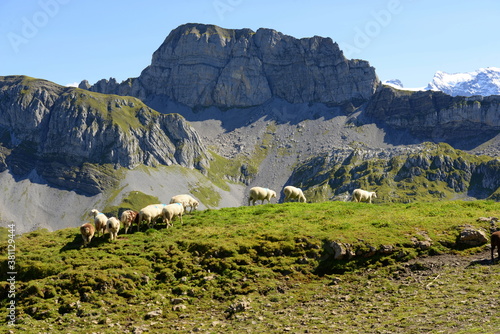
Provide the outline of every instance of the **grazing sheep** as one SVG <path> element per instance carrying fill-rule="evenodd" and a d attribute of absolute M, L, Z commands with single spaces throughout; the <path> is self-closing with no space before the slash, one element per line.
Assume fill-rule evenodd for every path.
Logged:
<path fill-rule="evenodd" d="M 80 230 L 83 240 L 83 246 L 85 246 L 89 244 L 95 233 L 95 226 L 90 223 L 86 223 L 82 225 L 81 224 Z"/>
<path fill-rule="evenodd" d="M 199 204 L 199 202 L 191 196 L 187 194 L 180 194 L 182 195 L 177 195 L 172 197 L 169 204 L 180 203 L 184 206 L 185 211 L 187 207 L 191 207 L 190 208 L 189 214 L 190 213 L 194 210 L 196 210 Z"/>
<path fill-rule="evenodd" d="M 110 241 L 116 240 L 120 227 L 120 222 L 116 217 L 112 217 L 107 220 L 107 224 L 106 225 L 108 230 L 110 234 Z"/>
<path fill-rule="evenodd" d="M 182 203 L 172 203 L 174 204 L 169 204 L 164 207 L 162 211 L 163 218 L 166 224 L 166 227 L 172 226 L 172 221 L 175 217 L 179 217 L 181 222 L 181 224 L 183 224 L 182 215 L 183 215 L 185 211 L 184 207 Z"/>
<path fill-rule="evenodd" d="M 140 225 L 144 219 L 147 223 L 149 229 L 150 227 L 151 222 L 155 222 L 158 218 L 162 217 L 162 211 L 166 204 L 153 204 L 147 206 L 140 210 L 138 216 L 139 216 L 138 221 L 138 230 L 140 229 Z"/>
<path fill-rule="evenodd" d="M 105 214 L 102 213 L 95 209 L 91 209 L 91 216 L 92 214 L 94 218 L 95 230 L 98 237 L 100 232 L 104 235 L 106 228 L 106 224 L 108 219 Z"/>
<path fill-rule="evenodd" d="M 128 232 L 129 226 L 130 228 L 135 221 L 138 225 L 137 219 L 138 221 L 138 214 L 140 214 L 136 211 L 130 210 L 126 210 L 124 211 L 123 211 L 120 217 L 120 220 L 123 225 L 125 230 L 125 234 L 129 233 Z"/>
<path fill-rule="evenodd" d="M 248 204 L 249 206 L 252 201 L 254 203 L 251 205 L 255 205 L 256 200 L 261 200 L 262 205 L 266 199 L 267 200 L 269 204 L 271 199 L 276 197 L 276 192 L 267 188 L 258 187 L 254 187 L 250 189 L 249 196 Z"/>
<path fill-rule="evenodd" d="M 360 189 L 355 189 L 353 192 L 352 197 L 352 201 L 357 202 L 367 202 L 372 203 L 372 199 L 377 198 L 376 194 L 375 192 L 371 192 Z"/>
<path fill-rule="evenodd" d="M 306 198 L 303 193 L 303 191 L 299 188 L 292 186 L 286 186 L 284 189 L 285 198 L 284 201 L 285 202 L 288 200 L 298 200 L 298 202 L 306 202 Z"/>
<path fill-rule="evenodd" d="M 491 240 L 491 258 L 493 264 L 494 262 L 494 254 L 495 246 L 497 249 L 498 257 L 498 261 L 500 261 L 500 231 L 495 231 L 497 232 L 492 233 L 490 240 Z"/>

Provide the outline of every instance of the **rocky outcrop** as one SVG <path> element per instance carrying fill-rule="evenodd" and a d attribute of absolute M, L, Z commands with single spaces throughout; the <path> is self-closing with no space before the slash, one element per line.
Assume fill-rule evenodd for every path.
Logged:
<path fill-rule="evenodd" d="M 483 142 L 500 132 L 500 96 L 453 97 L 437 91 L 424 91 L 414 92 L 395 89 L 384 85 L 372 98 L 367 104 L 365 112 L 367 116 L 393 128 L 407 130 L 417 137 L 427 140 L 452 142 L 459 139 L 467 140 L 474 137 L 478 141 Z"/>
<path fill-rule="evenodd" d="M 110 78 L 109 80 L 103 79 L 100 80 L 93 85 L 90 85 L 88 81 L 84 80 L 79 84 L 78 88 L 100 93 L 105 94 L 113 94 L 125 96 L 131 95 L 131 90 L 134 79 L 130 78 L 126 80 L 119 84 L 118 83 L 115 78 Z"/>
<path fill-rule="evenodd" d="M 465 226 L 458 227 L 461 229 L 460 233 L 457 237 L 456 242 L 458 246 L 465 247 L 473 247 L 482 245 L 486 244 L 489 240 L 487 233 L 483 229 L 479 229 L 469 225 Z"/>
<path fill-rule="evenodd" d="M 162 111 L 162 107 L 171 101 L 183 104 L 196 111 L 200 108 L 216 107 L 222 110 L 265 105 L 266 101 L 277 99 L 293 104 L 314 103 L 342 106 L 343 113 L 350 114 L 361 111 L 356 124 L 374 123 L 392 132 L 405 131 L 412 140 L 439 142 L 446 142 L 460 149 L 472 150 L 500 134 L 500 96 L 453 97 L 438 91 L 409 91 L 380 84 L 373 68 L 366 61 L 346 59 L 336 43 L 330 39 L 317 36 L 299 39 L 283 34 L 271 29 L 224 29 L 214 25 L 184 24 L 172 31 L 153 55 L 151 65 L 144 69 L 139 77 L 130 79 L 118 84 L 115 79 L 101 80 L 92 86 L 84 80 L 79 87 L 101 93 L 134 96 Z M 492 148 L 483 152 L 492 155 L 498 154 L 498 149 Z"/>
<path fill-rule="evenodd" d="M 429 143 L 421 145 L 384 150 L 363 149 L 339 150 L 326 155 L 313 158 L 298 166 L 294 171 L 287 183 L 300 186 L 307 190 L 306 195 L 308 199 L 327 200 L 334 196 L 346 193 L 351 193 L 355 188 L 378 189 L 377 200 L 403 202 L 418 200 L 427 200 L 445 198 L 454 198 L 458 196 L 483 199 L 496 199 L 497 194 L 500 187 L 500 164 L 498 159 L 474 156 L 453 148 L 445 143 L 437 145 Z M 322 192 L 323 197 L 319 196 Z"/>
<path fill-rule="evenodd" d="M 156 96 L 166 96 L 173 100 L 191 107 L 201 107 L 216 106 L 221 108 L 244 107 L 260 105 L 272 98 L 279 98 L 292 103 L 317 102 L 339 104 L 348 102 L 358 105 L 371 97 L 380 83 L 373 68 L 366 61 L 346 59 L 336 43 L 329 38 L 317 37 L 298 39 L 283 34 L 271 29 L 259 29 L 255 32 L 249 29 L 224 29 L 214 25 L 192 24 L 185 24 L 172 31 L 153 56 L 151 65 L 144 69 L 139 77 L 119 84 L 113 79 L 100 81 L 89 88 L 88 82 L 82 82 L 80 87 L 100 92 L 135 96 L 143 100 Z"/>
<path fill-rule="evenodd" d="M 209 164 L 210 157 L 194 129 L 178 114 L 161 114 L 147 107 L 138 99 L 113 95 L 104 95 L 69 87 L 63 87 L 47 81 L 18 76 L 0 77 L 0 138 L 3 168 L 9 168 L 13 174 L 22 177 L 32 177 L 66 189 L 74 189 L 86 194 L 96 194 L 112 184 L 117 174 L 105 166 L 132 168 L 142 164 L 148 166 L 177 164 L 189 168 L 205 169 Z"/>

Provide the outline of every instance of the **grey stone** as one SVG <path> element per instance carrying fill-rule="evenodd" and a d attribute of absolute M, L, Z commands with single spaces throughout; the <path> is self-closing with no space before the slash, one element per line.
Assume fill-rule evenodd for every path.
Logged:
<path fill-rule="evenodd" d="M 214 25 L 192 24 L 184 24 L 173 30 L 153 55 L 151 64 L 135 79 L 130 79 L 118 85 L 114 79 L 100 81 L 88 89 L 99 92 L 132 95 L 144 100 L 156 96 L 166 96 L 175 101 L 191 107 L 201 107 L 216 106 L 223 108 L 244 107 L 260 105 L 272 98 L 280 98 L 292 103 L 317 102 L 339 104 L 349 101 L 358 104 L 368 100 L 375 92 L 380 83 L 373 68 L 367 61 L 346 59 L 336 43 L 329 38 L 315 36 L 311 38 L 298 39 L 270 29 L 259 29 L 255 32 L 249 29 L 225 29 Z"/>
<path fill-rule="evenodd" d="M 149 108 L 136 98 L 128 97 L 116 97 L 88 92 L 80 89 L 63 87 L 47 81 L 18 76 L 0 77 L 0 98 L 3 102 L 0 117 L 0 129 L 6 138 L 10 138 L 0 152 L 1 159 L 4 163 L 3 169 L 9 168 L 16 175 L 48 182 L 50 185 L 91 195 L 95 195 L 116 184 L 116 174 L 112 169 L 119 167 L 133 168 L 137 166 L 179 165 L 187 168 L 203 170 L 209 166 L 210 154 L 194 129 L 178 114 L 161 114 Z"/>
<path fill-rule="evenodd" d="M 479 246 L 485 244 L 490 240 L 484 231 L 470 226 L 467 226 L 463 228 L 458 237 L 457 243 L 468 246 Z"/>

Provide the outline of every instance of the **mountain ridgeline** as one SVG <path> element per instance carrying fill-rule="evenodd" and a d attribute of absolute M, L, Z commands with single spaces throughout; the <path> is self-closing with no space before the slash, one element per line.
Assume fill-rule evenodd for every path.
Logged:
<path fill-rule="evenodd" d="M 114 79 L 98 81 L 94 86 L 83 80 L 79 87 L 102 93 L 134 96 L 147 103 L 161 96 L 194 109 L 202 109 L 215 106 L 222 110 L 263 105 L 273 99 L 280 99 L 292 104 L 309 103 L 322 103 L 330 105 L 341 105 L 347 114 L 355 110 L 362 111 L 366 121 L 374 121 L 381 126 L 388 126 L 393 129 L 407 130 L 419 141 L 449 142 L 462 149 L 470 149 L 496 136 L 500 130 L 500 98 L 496 96 L 453 97 L 436 91 L 417 92 L 398 90 L 382 85 L 373 69 L 367 61 L 346 59 L 336 43 L 329 38 L 318 37 L 297 39 L 270 29 L 258 29 L 256 33 L 249 29 L 224 29 L 213 25 L 185 24 L 172 31 L 153 55 L 151 65 L 144 69 L 139 77 L 127 79 L 119 85 Z M 478 138 L 478 130 L 483 134 Z"/>
<path fill-rule="evenodd" d="M 209 165 L 210 156 L 197 134 L 182 117 L 176 114 L 161 114 L 149 108 L 136 98 L 94 93 L 76 88 L 62 87 L 47 81 L 19 76 L 0 77 L 0 92 L 1 110 L 0 114 L 1 150 L 0 167 L 2 171 L 8 169 L 19 178 L 29 177 L 35 181 L 46 182 L 52 185 L 90 195 L 95 195 L 115 184 L 116 175 L 111 171 L 118 167 L 134 168 L 140 165 L 152 166 L 177 164 L 189 168 L 196 168 L 202 170 Z"/>
<path fill-rule="evenodd" d="M 345 102 L 359 104 L 369 99 L 380 83 L 373 68 L 366 61 L 346 59 L 336 43 L 329 38 L 318 37 L 297 39 L 270 29 L 260 29 L 255 32 L 249 29 L 233 30 L 210 25 L 186 24 L 172 31 L 153 55 L 151 65 L 144 69 L 138 78 L 127 80 L 121 84 L 111 81 L 101 81 L 92 87 L 85 82 L 80 83 L 80 87 L 105 93 L 136 96 L 144 101 L 156 96 L 166 96 L 173 100 L 193 108 L 216 106 L 222 108 L 245 107 L 260 105 L 272 98 L 279 98 L 291 103 L 302 103 L 315 102 L 340 104 Z"/>
<path fill-rule="evenodd" d="M 459 96 L 453 97 L 439 91 L 419 91 L 415 92 L 400 90 L 389 87 L 385 87 L 378 90 L 366 105 L 365 114 L 380 124 L 394 129 L 407 130 L 415 137 L 437 142 L 447 142 L 462 149 L 472 149 L 498 135 L 500 130 L 500 96 L 481 96 L 467 97 Z"/>
<path fill-rule="evenodd" d="M 65 87 L 43 80 L 22 76 L 0 76 L 0 178 L 8 179 L 9 174 L 15 179 L 11 186 L 16 196 L 0 198 L 0 205 L 15 218 L 17 200 L 35 201 L 16 188 L 26 181 L 63 192 L 79 194 L 75 198 L 65 195 L 78 210 L 77 217 L 61 218 L 67 226 L 77 226 L 90 205 L 120 207 L 122 200 L 131 194 L 146 193 L 166 202 L 175 194 L 189 192 L 200 200 L 202 208 L 215 208 L 245 204 L 250 186 L 266 186 L 279 192 L 286 184 L 303 187 L 307 198 L 316 201 L 344 198 L 357 187 L 375 190 L 382 201 L 402 201 L 465 198 L 498 199 L 499 186 L 500 96 L 453 97 L 436 91 L 416 92 L 395 89 L 381 84 L 373 67 L 363 60 L 347 60 L 333 39 L 315 36 L 299 39 L 268 29 L 224 29 L 213 25 L 185 24 L 172 31 L 153 55 L 151 64 L 136 78 L 130 78 L 120 83 L 113 79 L 98 81 L 94 86 L 83 80 L 78 88 Z M 23 221 L 36 220 L 36 209 L 30 217 L 22 217 Z M 38 208 L 45 213 L 51 208 Z"/>
<path fill-rule="evenodd" d="M 453 96 L 471 96 L 478 95 L 487 96 L 500 94 L 500 68 L 491 67 L 487 68 L 482 68 L 473 72 L 451 74 L 440 71 L 436 72 L 433 79 L 426 88 L 428 90 L 438 90 Z"/>

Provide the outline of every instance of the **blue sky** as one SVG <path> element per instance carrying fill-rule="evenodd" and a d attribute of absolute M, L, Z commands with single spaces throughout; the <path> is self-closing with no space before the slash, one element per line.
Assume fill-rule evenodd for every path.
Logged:
<path fill-rule="evenodd" d="M 262 27 L 270 28 L 298 38 L 317 36 L 329 37 L 338 44 L 348 57 L 368 60 L 382 80 L 399 78 L 406 87 L 423 87 L 431 80 L 435 72 L 439 70 L 451 73 L 473 71 L 483 67 L 500 67 L 500 31 L 498 21 L 500 14 L 500 1 L 492 0 L 463 1 L 449 0 L 312 0 L 307 1 L 287 0 L 194 0 L 172 1 L 148 0 L 143 1 L 131 0 L 114 1 L 108 0 L 0 0 L 0 75 L 26 75 L 49 80 L 64 85 L 87 79 L 91 84 L 100 79 L 114 77 L 120 82 L 129 77 L 137 77 L 144 68 L 150 64 L 152 53 L 160 46 L 171 30 L 184 23 L 205 23 L 233 29 L 248 28 L 255 30 Z"/>

